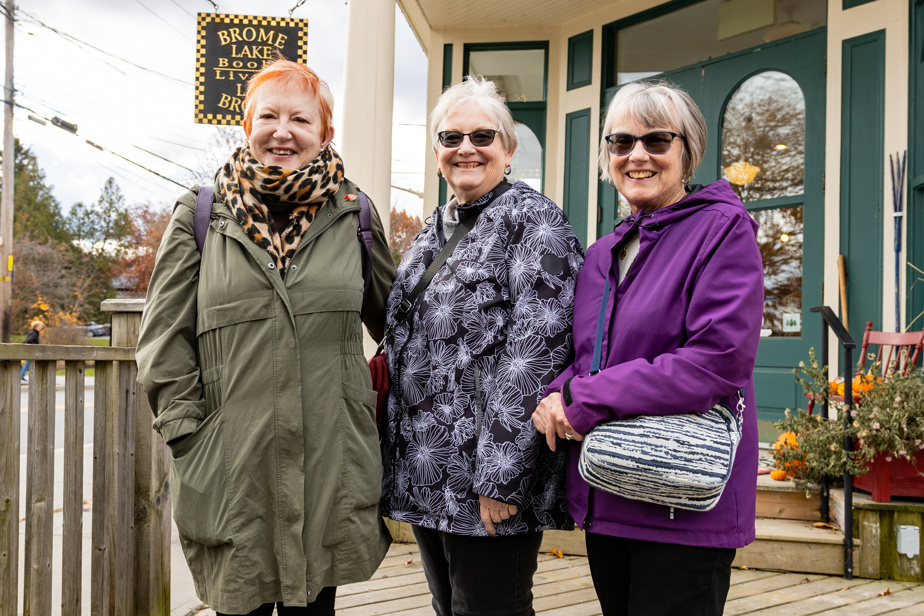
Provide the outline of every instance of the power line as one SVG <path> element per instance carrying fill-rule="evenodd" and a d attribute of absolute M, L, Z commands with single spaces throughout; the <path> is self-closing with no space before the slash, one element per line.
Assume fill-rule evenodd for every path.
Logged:
<path fill-rule="evenodd" d="M 136 2 L 159 19 L 169 27 L 177 32 L 187 40 L 195 42 L 192 38 L 188 36 L 183 32 L 168 22 L 163 17 L 153 10 L 141 2 L 141 0 L 136 0 Z"/>
<path fill-rule="evenodd" d="M 203 146 L 200 144 L 188 145 L 190 144 L 185 144 L 158 137 L 152 137 L 151 138 L 159 141 L 180 147 L 197 150 L 202 150 Z"/>
<path fill-rule="evenodd" d="M 87 47 L 107 56 L 115 59 L 134 67 L 180 84 L 191 87 L 195 85 L 190 82 L 164 74 L 157 70 L 142 66 L 115 54 L 113 54 L 64 32 L 57 29 L 45 23 L 33 15 L 20 10 L 19 12 L 26 16 L 26 21 L 33 23 L 49 30 L 75 45 Z"/>
<path fill-rule="evenodd" d="M 175 0 L 170 0 L 171 2 L 182 10 L 188 15 L 191 17 L 195 18 L 196 16 L 192 13 L 191 13 L 184 7 Z"/>
<path fill-rule="evenodd" d="M 85 143 L 99 150 L 113 155 L 152 174 L 188 190 L 188 187 L 166 176 L 106 147 L 92 141 L 88 139 L 84 139 Z M 21 104 L 13 102 L 14 106 L 27 110 L 45 122 L 50 122 L 61 127 L 68 132 L 77 135 L 77 125 L 65 122 L 56 117 L 52 119 L 47 118 L 40 113 Z M 9 101 L 4 100 L 0 100 L 0 103 L 9 104 Z M 33 119 L 31 115 L 29 119 Z"/>
<path fill-rule="evenodd" d="M 198 173 L 192 169 L 174 161 L 151 151 L 136 145 L 132 144 L 132 146 L 148 154 L 175 165 L 181 168 L 189 171 L 193 173 Z"/>

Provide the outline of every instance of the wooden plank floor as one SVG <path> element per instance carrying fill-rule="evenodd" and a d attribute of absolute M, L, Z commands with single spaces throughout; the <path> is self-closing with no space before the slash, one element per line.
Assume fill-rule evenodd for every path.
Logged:
<path fill-rule="evenodd" d="M 924 584 L 881 580 L 854 579 L 849 581 L 841 577 L 768 571 L 733 569 L 725 612 L 727 616 L 754 614 L 764 616 L 806 616 L 816 614 L 836 616 L 873 616 L 883 614 L 898 616 L 924 616 Z M 371 580 L 338 588 L 336 607 L 338 616 L 428 616 L 433 614 L 429 595 L 416 544 L 393 544 L 386 558 Z M 540 555 L 538 571 L 534 579 L 534 607 L 537 614 L 544 616 L 598 616 L 602 613 L 594 592 L 586 558 L 577 556 L 559 557 L 545 553 Z M 215 613 L 203 607 L 194 612 L 200 616 L 210 616 Z M 665 580 L 665 592 L 669 592 L 669 580 Z"/>

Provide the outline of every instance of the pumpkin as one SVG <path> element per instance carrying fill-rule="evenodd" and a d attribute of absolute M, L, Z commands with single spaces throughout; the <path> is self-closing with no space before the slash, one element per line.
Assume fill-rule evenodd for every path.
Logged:
<path fill-rule="evenodd" d="M 791 477 L 791 473 L 788 471 L 780 469 L 773 469 L 770 474 L 771 479 L 778 481 L 783 481 L 787 480 Z"/>
<path fill-rule="evenodd" d="M 777 467 L 771 474 L 771 478 L 779 480 L 784 480 L 791 477 L 795 468 L 804 466 L 804 460 L 783 461 L 781 453 L 785 452 L 792 452 L 797 450 L 798 438 L 796 434 L 792 432 L 783 432 L 778 438 L 774 446 L 774 457 Z M 774 475 L 778 471 L 784 475 L 779 477 Z"/>

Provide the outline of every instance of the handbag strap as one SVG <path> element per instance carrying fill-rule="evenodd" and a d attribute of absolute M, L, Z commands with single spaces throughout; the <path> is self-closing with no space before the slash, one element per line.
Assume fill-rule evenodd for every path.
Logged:
<path fill-rule="evenodd" d="M 360 190 L 358 194 L 360 203 L 359 221 L 360 225 L 358 231 L 362 246 L 362 271 L 364 282 L 364 298 L 370 282 L 372 270 L 372 258 L 373 238 L 371 228 L 371 208 L 367 196 Z"/>
<path fill-rule="evenodd" d="M 403 299 L 396 312 L 393 324 L 387 329 L 376 354 L 383 348 L 386 341 L 393 333 L 396 327 L 404 323 L 409 317 L 418 297 L 422 294 L 437 272 L 449 258 L 457 245 L 474 227 L 481 211 L 491 204 L 512 186 L 507 182 L 503 180 L 494 190 L 491 199 L 476 211 L 472 212 L 461 221 L 449 240 L 447 240 L 410 293 Z"/>
<path fill-rule="evenodd" d="M 598 319 L 591 370 L 589 374 L 593 375 L 600 371 L 602 348 L 602 342 L 606 310 L 610 289 L 609 277 L 607 276 L 604 287 Z"/>
<path fill-rule="evenodd" d="M 194 224 L 194 235 L 198 251 L 201 257 L 203 252 L 205 237 L 207 233 L 212 206 L 213 187 L 210 185 L 201 185 L 198 192 L 195 211 Z"/>

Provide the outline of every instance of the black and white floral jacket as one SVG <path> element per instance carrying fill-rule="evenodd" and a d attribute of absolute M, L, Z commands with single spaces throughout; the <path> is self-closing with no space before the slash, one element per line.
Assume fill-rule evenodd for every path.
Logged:
<path fill-rule="evenodd" d="M 396 328 L 386 349 L 391 381 L 386 432 L 382 440 L 384 468 L 382 514 L 392 519 L 460 535 L 488 535 L 480 518 L 478 494 L 516 505 L 519 513 L 495 526 L 499 535 L 571 527 L 565 504 L 563 447 L 553 454 L 530 420 L 546 386 L 570 362 L 573 352 L 571 329 L 575 284 L 584 254 L 562 209 L 521 181 L 490 203 L 492 192 L 472 204 L 458 206 L 460 217 L 478 215 L 477 223 L 436 274 L 404 324 Z M 412 290 L 443 244 L 443 205 L 416 238 L 401 263 L 387 303 L 387 325 L 392 327 L 399 304 Z"/>

